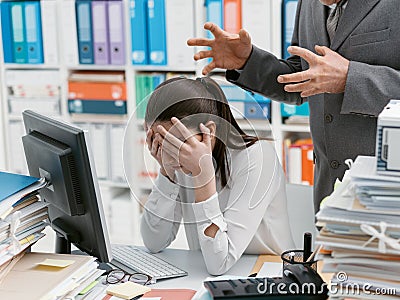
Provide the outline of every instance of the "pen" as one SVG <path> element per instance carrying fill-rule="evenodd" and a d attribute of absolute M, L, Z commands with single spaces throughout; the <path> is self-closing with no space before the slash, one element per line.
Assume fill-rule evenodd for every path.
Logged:
<path fill-rule="evenodd" d="M 317 249 L 309 256 L 306 262 L 308 262 L 312 261 L 317 253 L 321 250 L 322 246 L 323 245 L 319 245 Z"/>
<path fill-rule="evenodd" d="M 303 262 L 306 262 L 310 256 L 311 255 L 312 239 L 312 235 L 310 232 L 306 232 L 305 234 L 304 232 L 303 243 Z"/>

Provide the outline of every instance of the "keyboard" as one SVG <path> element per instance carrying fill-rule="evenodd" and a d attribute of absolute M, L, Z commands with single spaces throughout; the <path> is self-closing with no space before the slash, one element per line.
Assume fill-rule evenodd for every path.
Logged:
<path fill-rule="evenodd" d="M 113 260 L 111 263 L 120 268 L 126 271 L 131 272 L 138 272 L 146 274 L 150 276 L 155 280 L 179 277 L 188 275 L 187 272 L 141 249 L 134 246 L 128 245 L 112 245 L 112 252 Z"/>

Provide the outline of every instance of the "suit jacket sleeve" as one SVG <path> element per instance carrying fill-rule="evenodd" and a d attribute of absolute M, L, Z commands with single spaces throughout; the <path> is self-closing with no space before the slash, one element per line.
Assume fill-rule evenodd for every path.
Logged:
<path fill-rule="evenodd" d="M 377 66 L 359 62 L 351 61 L 349 67 L 349 68 L 341 111 L 342 114 L 359 114 L 373 116 L 377 117 L 383 109 L 390 99 L 399 99 L 400 95 L 400 71 L 386 66 Z"/>
<path fill-rule="evenodd" d="M 284 90 L 284 84 L 277 83 L 277 77 L 282 74 L 292 73 L 302 71 L 301 60 L 299 56 L 292 56 L 285 60 L 279 59 L 269 52 L 262 50 L 253 45 L 252 53 L 251 54 L 243 69 L 239 72 L 235 70 L 227 70 L 226 75 L 227 80 L 247 90 L 250 90 L 262 94 L 271 99 L 287 103 L 301 105 L 306 99 L 300 98 L 300 93 L 289 93 Z M 301 3 L 302 1 L 300 0 L 297 7 L 295 25 L 291 44 L 294 46 L 299 46 L 298 35 L 298 25 Z"/>

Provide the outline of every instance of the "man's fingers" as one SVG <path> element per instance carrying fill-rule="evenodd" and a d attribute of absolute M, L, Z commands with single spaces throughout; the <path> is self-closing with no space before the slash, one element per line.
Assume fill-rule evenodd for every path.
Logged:
<path fill-rule="evenodd" d="M 204 29 L 209 30 L 213 35 L 216 38 L 223 34 L 223 30 L 217 25 L 216 24 L 211 22 L 208 22 L 204 24 Z"/>
<path fill-rule="evenodd" d="M 251 39 L 249 34 L 246 30 L 242 29 L 241 28 L 238 34 L 239 34 L 240 41 L 248 43 L 251 43 Z"/>
<path fill-rule="evenodd" d="M 302 92 L 301 92 L 300 96 L 304 98 L 308 97 L 318 94 L 322 93 L 318 90 L 319 89 L 313 88 Z"/>
<path fill-rule="evenodd" d="M 305 90 L 309 90 L 310 88 L 311 82 L 309 81 L 305 81 L 307 82 L 303 82 L 295 84 L 289 84 L 285 85 L 284 90 L 287 92 L 301 92 Z"/>
<path fill-rule="evenodd" d="M 210 46 L 213 40 L 205 38 L 191 38 L 187 40 L 187 45 L 190 46 Z"/>
<path fill-rule="evenodd" d="M 311 51 L 307 49 L 295 46 L 291 46 L 287 49 L 290 54 L 299 56 L 306 60 L 309 64 L 311 64 L 315 62 L 318 57 L 316 54 Z"/>
<path fill-rule="evenodd" d="M 203 50 L 205 51 L 200 51 L 194 55 L 194 58 L 196 61 L 202 59 L 212 57 L 212 51 L 210 50 Z"/>
<path fill-rule="evenodd" d="M 303 71 L 289 74 L 281 75 L 279 75 L 277 81 L 280 83 L 302 82 L 313 78 L 312 73 L 309 71 L 311 70 L 305 70 L 307 71 Z"/>
<path fill-rule="evenodd" d="M 327 51 L 331 51 L 328 47 L 316 45 L 315 47 L 315 51 L 320 55 L 324 56 L 329 52 Z"/>
<path fill-rule="evenodd" d="M 204 75 L 206 75 L 216 68 L 216 63 L 215 65 L 214 59 L 212 62 L 207 65 L 203 68 L 202 73 Z"/>

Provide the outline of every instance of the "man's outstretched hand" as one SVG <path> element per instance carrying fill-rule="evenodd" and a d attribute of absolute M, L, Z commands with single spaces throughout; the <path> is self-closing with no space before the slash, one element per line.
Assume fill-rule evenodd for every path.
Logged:
<path fill-rule="evenodd" d="M 245 30 L 241 29 L 239 34 L 234 34 L 224 31 L 214 23 L 209 22 L 204 25 L 204 29 L 209 30 L 213 35 L 215 39 L 199 38 L 192 38 L 187 41 L 188 46 L 206 46 L 211 48 L 207 50 L 200 51 L 194 55 L 194 60 L 200 60 L 206 58 L 212 58 L 212 61 L 201 70 L 204 76 L 216 68 L 229 69 L 239 69 L 243 67 L 251 53 L 252 47 L 250 35 Z"/>
<path fill-rule="evenodd" d="M 300 92 L 302 97 L 307 97 L 318 94 L 325 93 L 340 93 L 344 92 L 346 83 L 349 65 L 349 60 L 343 57 L 339 54 L 324 46 L 320 46 L 316 45 L 315 49 L 318 54 L 316 54 L 306 49 L 295 46 L 288 47 L 288 51 L 290 54 L 299 56 L 308 62 L 309 66 L 309 69 L 299 72 L 277 76 L 278 82 L 286 84 L 284 88 L 286 92 Z"/>

